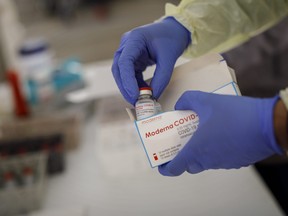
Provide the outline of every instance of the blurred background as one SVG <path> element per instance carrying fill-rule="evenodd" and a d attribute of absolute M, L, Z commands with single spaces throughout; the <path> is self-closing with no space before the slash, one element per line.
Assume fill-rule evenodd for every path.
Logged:
<path fill-rule="evenodd" d="M 19 20 L 25 29 L 25 38 L 44 36 L 51 46 L 60 60 L 64 59 L 70 56 L 76 56 L 84 62 L 88 62 L 106 59 L 110 59 L 113 55 L 113 53 L 118 46 L 121 35 L 132 28 L 154 21 L 164 14 L 164 10 L 165 0 L 160 0 L 154 1 L 150 0 L 146 1 L 137 0 L 133 1 L 125 0 L 65 0 L 61 1 L 45 0 L 14 0 Z M 169 1 L 177 4 L 179 0 Z"/>
<path fill-rule="evenodd" d="M 99 212 L 105 215 L 115 215 L 120 209 L 129 216 L 137 213 L 137 209 L 141 209 L 143 215 L 158 212 L 165 202 L 154 197 L 153 202 L 149 200 L 151 195 L 155 195 L 159 185 L 149 194 L 149 186 L 160 180 L 164 191 L 169 187 L 168 193 L 178 193 L 171 189 L 175 183 L 181 186 L 185 195 L 187 183 L 192 181 L 185 178 L 179 178 L 172 183 L 170 179 L 161 179 L 156 169 L 149 180 L 145 177 L 150 169 L 135 131 L 125 112 L 127 105 L 120 96 L 101 91 L 101 80 L 111 80 L 110 68 L 114 52 L 118 47 L 122 34 L 138 26 L 152 22 L 163 16 L 166 0 L 0 0 L 0 171 L 0 215 L 30 215 L 37 216 L 94 215 Z M 284 19 L 281 23 L 244 44 L 223 54 L 229 65 L 235 70 L 239 86 L 243 95 L 262 97 L 272 96 L 288 85 L 288 63 L 286 59 L 288 54 L 288 19 Z M 287 215 L 288 181 L 287 159 L 280 157 L 275 157 L 257 164 L 256 169 L 262 178 L 276 203 Z M 182 207 L 188 209 L 190 204 L 181 199 L 180 193 L 178 198 L 172 199 L 168 202 L 177 202 L 178 207 L 170 210 L 172 216 Z M 134 194 L 144 193 L 138 202 L 134 201 L 132 209 L 129 202 Z M 194 215 L 218 215 L 204 206 L 206 214 L 199 213 Z M 142 203 L 149 203 L 149 210 L 142 210 Z M 205 190 L 205 186 L 199 185 L 198 193 L 202 193 L 201 189 Z M 111 89 L 116 90 L 115 82 L 111 83 Z M 177 5 L 180 0 L 168 0 Z M 203 204 L 212 200 L 204 199 Z M 235 198 L 238 205 L 242 202 Z M 204 182 L 209 181 L 208 175 Z M 139 189 L 143 187 L 146 193 Z M 149 181 L 143 184 L 142 180 Z"/>

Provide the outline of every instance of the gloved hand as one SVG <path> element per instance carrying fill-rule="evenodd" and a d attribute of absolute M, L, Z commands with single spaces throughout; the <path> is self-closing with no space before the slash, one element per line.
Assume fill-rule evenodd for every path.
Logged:
<path fill-rule="evenodd" d="M 282 154 L 283 152 L 275 140 L 273 120 L 273 108 L 279 97 L 263 99 L 240 96 L 219 95 L 197 91 L 188 91 L 182 95 L 176 104 L 175 109 L 180 110 L 193 110 L 199 115 L 199 123 L 198 128 L 187 144 L 183 148 L 173 160 L 159 167 L 159 171 L 162 175 L 173 176 L 181 175 L 185 170 L 190 173 L 198 173 L 205 170 L 212 169 L 227 169 L 244 167 L 266 158 L 276 153 Z"/>
<path fill-rule="evenodd" d="M 150 85 L 153 90 L 153 97 L 158 98 L 169 82 L 176 61 L 183 52 L 190 42 L 190 32 L 179 23 L 173 17 L 169 17 L 158 22 L 133 29 L 133 30 L 123 35 L 120 45 L 114 56 L 114 61 L 112 67 L 113 76 L 122 94 L 127 101 L 134 105 L 139 94 L 139 87 L 144 87 L 148 85 L 144 81 L 142 72 L 149 66 L 156 64 L 156 67 L 154 75 Z"/>

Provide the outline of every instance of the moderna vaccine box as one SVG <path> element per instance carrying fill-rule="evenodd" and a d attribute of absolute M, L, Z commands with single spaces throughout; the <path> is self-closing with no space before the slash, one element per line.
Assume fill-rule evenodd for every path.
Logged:
<path fill-rule="evenodd" d="M 140 138 L 149 162 L 152 168 L 168 162 L 172 160 L 192 137 L 198 127 L 199 121 L 201 121 L 196 113 L 192 110 L 173 110 L 174 105 L 183 92 L 190 90 L 198 90 L 217 94 L 240 95 L 240 92 L 236 82 L 235 76 L 231 68 L 228 67 L 220 55 L 209 55 L 189 62 L 175 68 L 172 79 L 161 97 L 159 101 L 162 106 L 162 110 L 169 110 L 159 114 L 137 121 L 135 115 L 135 109 L 127 109 L 130 119 L 134 121 L 136 129 Z"/>
<path fill-rule="evenodd" d="M 184 146 L 186 144 L 197 129 L 199 121 L 198 117 L 196 113 L 192 111 L 172 111 L 159 114 L 154 116 L 140 121 L 135 121 L 135 125 L 150 163 L 151 167 L 155 167 L 169 161 L 176 156 L 176 155 Z"/>

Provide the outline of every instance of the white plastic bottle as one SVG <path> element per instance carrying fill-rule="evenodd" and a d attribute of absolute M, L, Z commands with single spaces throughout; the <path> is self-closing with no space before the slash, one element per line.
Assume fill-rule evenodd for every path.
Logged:
<path fill-rule="evenodd" d="M 155 103 L 152 96 L 152 89 L 149 87 L 143 87 L 145 88 L 140 88 L 140 93 L 137 101 L 135 105 L 136 115 L 137 120 L 140 120 L 154 115 L 155 113 L 156 115 L 155 107 Z"/>
<path fill-rule="evenodd" d="M 29 100 L 32 105 L 37 105 L 40 103 L 44 102 L 53 96 L 54 92 L 54 87 L 52 81 L 53 62 L 53 58 L 52 53 L 49 48 L 49 44 L 43 39 L 37 38 L 24 41 L 19 49 L 20 71 L 20 75 L 24 88 L 25 94 Z"/>

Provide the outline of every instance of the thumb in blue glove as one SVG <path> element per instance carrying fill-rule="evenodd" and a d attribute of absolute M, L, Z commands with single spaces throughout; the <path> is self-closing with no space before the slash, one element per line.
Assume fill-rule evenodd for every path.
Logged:
<path fill-rule="evenodd" d="M 112 68 L 114 78 L 122 94 L 126 100 L 132 104 L 136 104 L 135 103 L 139 94 L 139 87 L 146 87 L 148 84 L 144 82 L 142 72 L 149 66 L 156 64 L 156 68 L 151 83 L 151 87 L 153 90 L 153 96 L 157 99 L 168 84 L 170 80 L 175 63 L 178 58 L 183 52 L 190 42 L 190 32 L 179 23 L 173 17 L 168 17 L 158 22 L 136 28 L 131 31 L 124 34 L 121 40 L 120 47 L 115 53 Z"/>
<path fill-rule="evenodd" d="M 162 175 L 171 176 L 176 176 L 181 174 L 186 171 L 190 173 L 198 173 L 205 170 L 212 169 L 228 169 L 244 167 L 266 158 L 277 153 L 282 155 L 283 152 L 275 140 L 273 124 L 273 108 L 279 97 L 264 99 L 237 96 L 221 95 L 196 91 L 188 91 L 182 95 L 174 107 L 178 110 L 193 110 L 199 115 L 199 127 L 189 141 L 174 159 L 168 163 L 159 167 L 159 171 Z"/>

